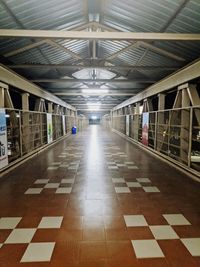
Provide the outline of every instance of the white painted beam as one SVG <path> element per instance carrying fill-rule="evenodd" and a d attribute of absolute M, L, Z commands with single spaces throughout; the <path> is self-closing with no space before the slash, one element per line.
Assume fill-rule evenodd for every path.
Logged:
<path fill-rule="evenodd" d="M 0 65 L 0 80 L 7 84 L 20 89 L 27 93 L 40 97 L 48 101 L 53 102 L 56 104 L 66 107 L 70 109 L 75 110 L 75 108 L 63 101 L 54 95 L 42 89 L 38 86 L 30 82 L 21 76 L 11 70 L 10 70 L 1 64 Z"/>
<path fill-rule="evenodd" d="M 16 65 L 18 64 L 14 64 L 12 65 L 8 65 L 6 66 L 12 69 L 30 69 L 28 68 L 35 69 L 56 69 L 69 69 L 73 70 L 80 69 L 106 69 L 110 70 L 121 69 L 127 70 L 131 69 L 140 70 L 177 70 L 178 68 L 179 67 L 171 66 L 139 66 L 123 65 L 107 66 L 89 65 L 91 66 L 83 65 L 75 65 L 55 64 L 24 64 Z"/>
<path fill-rule="evenodd" d="M 61 83 L 59 82 L 66 83 L 127 83 L 127 82 L 131 83 L 135 82 L 136 83 L 153 83 L 157 82 L 154 80 L 150 80 L 136 79 L 132 80 L 128 79 L 111 79 L 113 80 L 107 79 L 72 79 L 47 79 L 43 78 L 45 79 L 34 79 L 30 80 L 31 82 L 38 83 Z"/>
<path fill-rule="evenodd" d="M 75 31 L 66 31 L 44 30 L 40 30 L 6 29 L 0 29 L 0 37 L 21 38 L 45 38 L 52 39 L 50 38 L 70 39 L 74 39 L 78 40 L 82 39 L 89 40 L 125 40 L 146 41 L 200 41 L 200 34 L 180 33 L 160 33 L 138 32 L 97 32 Z"/>
<path fill-rule="evenodd" d="M 190 64 L 176 72 L 163 79 L 162 80 L 147 88 L 147 89 L 133 97 L 127 100 L 116 106 L 113 110 L 116 110 L 131 104 L 136 103 L 144 99 L 152 96 L 161 93 L 185 83 L 198 77 L 200 77 L 200 59 Z"/>
<path fill-rule="evenodd" d="M 85 93 L 79 92 L 81 93 L 77 92 L 57 92 L 59 93 L 55 93 L 55 95 L 60 96 L 132 96 L 136 94 L 132 93 L 122 93 L 116 92 L 115 94 L 115 92 L 103 94 L 95 93 Z"/>
<path fill-rule="evenodd" d="M 8 85 L 1 82 L 0 83 L 0 88 L 8 89 L 9 88 Z M 1 80 L 1 76 L 0 78 Z"/>

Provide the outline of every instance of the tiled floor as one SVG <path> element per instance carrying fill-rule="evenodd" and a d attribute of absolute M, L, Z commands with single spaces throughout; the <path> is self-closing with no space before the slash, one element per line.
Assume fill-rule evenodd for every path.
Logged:
<path fill-rule="evenodd" d="M 14 170 L 1 179 L 0 184 L 0 266 L 5 267 L 34 266 L 43 267 L 47 266 L 54 267 L 122 267 L 200 267 L 200 185 L 142 150 L 113 133 L 104 130 L 99 126 L 92 126 L 86 131 L 73 136 L 57 144 Z"/>

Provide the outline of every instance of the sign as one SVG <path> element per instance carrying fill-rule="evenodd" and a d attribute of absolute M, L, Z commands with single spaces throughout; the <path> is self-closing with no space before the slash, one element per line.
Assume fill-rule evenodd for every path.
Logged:
<path fill-rule="evenodd" d="M 67 134 L 66 133 L 66 129 L 65 120 L 65 115 L 62 115 L 62 119 L 63 127 L 63 135 Z"/>
<path fill-rule="evenodd" d="M 51 143 L 53 141 L 53 137 L 52 124 L 52 115 L 51 113 L 47 113 L 47 143 Z"/>
<path fill-rule="evenodd" d="M 8 165 L 8 157 L 7 140 L 7 131 L 6 122 L 5 111 L 4 109 L 0 109 L 0 169 Z"/>
<path fill-rule="evenodd" d="M 129 127 L 130 129 L 129 122 L 129 115 L 126 115 L 126 135 L 129 136 Z"/>
<path fill-rule="evenodd" d="M 148 137 L 149 121 L 149 113 L 143 113 L 142 116 L 143 114 L 142 125 L 142 144 L 146 145 L 147 147 L 148 145 Z"/>

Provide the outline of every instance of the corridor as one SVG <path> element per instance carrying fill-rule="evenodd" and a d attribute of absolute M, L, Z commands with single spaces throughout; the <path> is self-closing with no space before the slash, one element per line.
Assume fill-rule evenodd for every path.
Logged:
<path fill-rule="evenodd" d="M 169 267 L 200 267 L 200 185 L 185 175 L 120 137 L 116 134 L 104 129 L 98 125 L 92 125 L 82 132 L 64 139 L 10 172 L 0 180 L 0 267 L 46 267 Z"/>

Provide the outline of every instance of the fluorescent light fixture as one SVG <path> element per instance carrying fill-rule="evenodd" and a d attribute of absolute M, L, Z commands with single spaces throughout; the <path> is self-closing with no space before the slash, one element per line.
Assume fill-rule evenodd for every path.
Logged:
<path fill-rule="evenodd" d="M 88 109 L 88 110 L 95 111 L 100 109 L 101 103 L 97 102 L 95 103 L 87 103 Z"/>
<path fill-rule="evenodd" d="M 109 90 L 107 89 L 82 89 L 82 93 L 87 94 L 104 94 L 108 93 Z"/>
<path fill-rule="evenodd" d="M 98 117 L 93 115 L 91 118 L 92 120 L 96 120 L 97 118 Z"/>
<path fill-rule="evenodd" d="M 100 107 L 101 106 L 101 102 L 87 102 L 87 105 L 92 107 L 96 107 L 96 106 Z"/>

